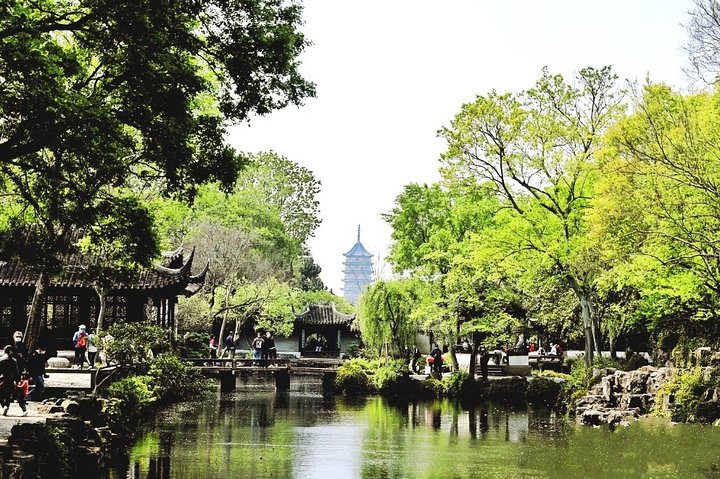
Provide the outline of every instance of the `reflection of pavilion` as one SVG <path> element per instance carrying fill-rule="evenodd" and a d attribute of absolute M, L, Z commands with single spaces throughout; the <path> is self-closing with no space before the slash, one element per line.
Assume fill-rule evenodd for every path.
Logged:
<path fill-rule="evenodd" d="M 352 329 L 352 324 L 355 318 L 355 314 L 345 314 L 337 311 L 334 304 L 309 304 L 305 311 L 296 315 L 294 336 L 298 341 L 299 350 L 302 356 L 311 357 L 339 357 L 341 353 L 347 351 L 347 346 L 357 338 Z"/>

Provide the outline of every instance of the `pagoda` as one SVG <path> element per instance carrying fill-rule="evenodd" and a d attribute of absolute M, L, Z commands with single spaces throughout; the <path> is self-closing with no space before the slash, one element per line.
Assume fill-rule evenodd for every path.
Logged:
<path fill-rule="evenodd" d="M 374 256 L 367 251 L 360 241 L 360 226 L 358 226 L 357 242 L 354 245 L 348 252 L 344 254 L 345 258 L 343 271 L 344 275 L 343 282 L 343 295 L 351 304 L 357 304 L 357 301 L 364 287 L 372 282 L 372 257 Z"/>

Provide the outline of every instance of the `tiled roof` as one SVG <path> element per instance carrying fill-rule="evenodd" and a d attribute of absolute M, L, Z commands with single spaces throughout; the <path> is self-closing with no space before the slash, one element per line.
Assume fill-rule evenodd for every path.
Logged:
<path fill-rule="evenodd" d="M 181 249 L 164 255 L 164 264 L 169 266 L 157 265 L 152 268 L 141 270 L 135 278 L 130 283 L 118 283 L 114 285 L 114 289 L 124 290 L 129 289 L 160 289 L 168 287 L 177 287 L 185 294 L 190 295 L 200 289 L 204 283 L 207 266 L 200 275 L 192 276 L 191 271 L 194 254 L 194 249 L 187 257 L 183 257 Z M 19 261 L 0 262 L 0 287 L 5 286 L 34 287 L 37 280 L 37 274 L 29 268 L 25 268 Z M 93 286 L 83 276 L 83 256 L 78 254 L 69 257 L 61 274 L 51 279 L 50 287 L 74 287 L 83 288 Z"/>
<path fill-rule="evenodd" d="M 372 257 L 373 255 L 368 252 L 362 244 L 358 241 L 351 249 L 351 250 L 344 254 L 344 256 L 349 257 L 353 256 L 356 257 L 358 256 L 363 257 Z"/>
<path fill-rule="evenodd" d="M 308 325 L 350 325 L 355 318 L 355 314 L 345 314 L 337 311 L 334 304 L 308 304 L 305 311 L 296 315 L 296 322 Z"/>

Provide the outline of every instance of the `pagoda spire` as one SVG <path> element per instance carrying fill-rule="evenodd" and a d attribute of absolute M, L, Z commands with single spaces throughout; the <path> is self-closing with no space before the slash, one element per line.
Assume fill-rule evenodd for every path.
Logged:
<path fill-rule="evenodd" d="M 360 224 L 358 226 L 357 241 L 359 244 L 360 240 Z"/>

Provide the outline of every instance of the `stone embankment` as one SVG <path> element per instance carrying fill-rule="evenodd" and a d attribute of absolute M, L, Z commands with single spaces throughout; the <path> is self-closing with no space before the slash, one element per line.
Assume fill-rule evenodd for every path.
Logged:
<path fill-rule="evenodd" d="M 70 398 L 45 400 L 42 404 L 30 403 L 28 417 L 8 417 L 2 419 L 11 425 L 10 433 L 0 440 L 0 479 L 18 479 L 44 477 L 81 477 L 76 475 L 77 471 L 84 471 L 82 477 L 93 477 L 84 474 L 101 470 L 117 438 L 107 427 L 96 427 L 97 419 L 102 407 L 98 399 L 87 397 Z"/>
<path fill-rule="evenodd" d="M 600 381 L 591 388 L 587 395 L 579 399 L 576 403 L 574 412 L 577 421 L 585 425 L 618 424 L 627 424 L 630 420 L 634 420 L 650 412 L 654 404 L 656 394 L 661 387 L 671 380 L 673 370 L 668 367 L 657 368 L 649 366 L 645 366 L 639 369 L 627 372 L 609 368 L 593 370 L 593 374 L 600 377 Z"/>

